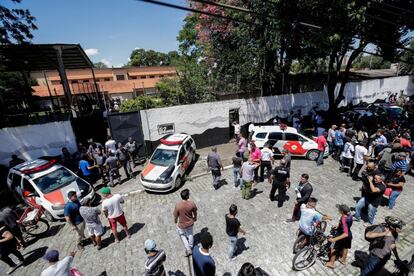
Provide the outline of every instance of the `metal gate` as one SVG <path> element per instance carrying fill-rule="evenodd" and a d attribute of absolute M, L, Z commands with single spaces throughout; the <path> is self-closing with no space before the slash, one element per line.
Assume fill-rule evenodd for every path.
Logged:
<path fill-rule="evenodd" d="M 142 123 L 141 119 L 140 112 L 127 112 L 125 113 L 112 113 L 107 116 L 109 128 L 113 139 L 124 144 L 128 141 L 128 137 L 132 137 L 137 143 L 138 149 L 138 157 L 146 156 L 146 149 L 144 137 L 142 127 Z"/>

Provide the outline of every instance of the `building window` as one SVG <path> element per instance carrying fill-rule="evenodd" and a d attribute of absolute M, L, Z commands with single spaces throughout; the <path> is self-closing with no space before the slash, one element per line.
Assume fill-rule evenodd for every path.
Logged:
<path fill-rule="evenodd" d="M 71 81 L 72 84 L 78 83 L 78 81 L 76 80 Z"/>
<path fill-rule="evenodd" d="M 125 80 L 125 76 L 123 75 L 116 75 L 116 79 L 119 80 Z"/>
<path fill-rule="evenodd" d="M 165 76 L 163 75 L 159 75 L 160 78 L 163 78 Z"/>
<path fill-rule="evenodd" d="M 141 76 L 141 79 L 146 79 L 146 76 Z"/>
<path fill-rule="evenodd" d="M 150 78 L 155 78 L 155 76 L 153 75 L 151 75 Z"/>
<path fill-rule="evenodd" d="M 110 81 L 110 78 L 104 78 L 104 81 Z"/>
<path fill-rule="evenodd" d="M 89 80 L 83 80 L 83 83 L 89 83 Z"/>
<path fill-rule="evenodd" d="M 135 76 L 131 76 L 130 79 L 137 79 L 137 77 Z"/>

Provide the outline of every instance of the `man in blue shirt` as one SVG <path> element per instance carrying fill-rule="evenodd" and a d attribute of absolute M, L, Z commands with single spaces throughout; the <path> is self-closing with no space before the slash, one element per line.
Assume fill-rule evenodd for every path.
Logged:
<path fill-rule="evenodd" d="M 92 174 L 91 170 L 96 167 L 94 166 L 96 165 L 90 166 L 90 165 L 88 161 L 88 154 L 87 156 L 86 154 L 82 156 L 80 161 L 79 162 L 79 168 L 81 171 L 85 180 L 87 180 L 90 184 L 92 181 Z"/>
<path fill-rule="evenodd" d="M 335 132 L 334 147 L 335 150 L 334 151 L 333 158 L 337 160 L 338 162 L 340 159 L 340 157 L 343 150 L 344 144 L 344 130 L 345 130 L 343 126 L 341 126 L 339 130 L 338 128 Z"/>
<path fill-rule="evenodd" d="M 210 276 L 215 275 L 216 269 L 215 263 L 213 259 L 210 255 L 209 251 L 213 244 L 213 238 L 209 232 L 202 232 L 200 240 L 201 246 L 199 245 L 194 247 L 192 252 L 193 260 L 194 276 Z"/>
<path fill-rule="evenodd" d="M 409 165 L 406 159 L 406 154 L 404 153 L 399 153 L 397 157 L 395 162 L 393 163 L 391 168 L 391 172 L 396 172 L 397 169 L 400 169 L 404 174 L 408 171 Z"/>
<path fill-rule="evenodd" d="M 77 240 L 78 244 L 77 245 L 79 249 L 83 249 L 82 241 L 85 239 L 84 231 L 85 229 L 85 223 L 79 212 L 81 205 L 77 197 L 77 195 L 75 191 L 69 191 L 67 196 L 68 196 L 69 201 L 65 204 L 64 209 L 64 213 L 65 219 L 72 229 L 72 231 L 75 231 L 77 235 Z"/>

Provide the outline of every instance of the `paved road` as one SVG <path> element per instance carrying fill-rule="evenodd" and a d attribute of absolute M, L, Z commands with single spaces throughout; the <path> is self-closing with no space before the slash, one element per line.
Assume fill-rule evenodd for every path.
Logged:
<path fill-rule="evenodd" d="M 243 263 L 249 261 L 260 267 L 272 275 L 358 275 L 359 269 L 351 265 L 345 266 L 338 263 L 335 270 L 326 269 L 320 261 L 307 271 L 295 272 L 291 270 L 292 248 L 297 224 L 288 224 L 284 222 L 290 215 L 293 207 L 294 193 L 292 188 L 287 192 L 291 199 L 281 208 L 277 208 L 277 203 L 269 201 L 268 196 L 270 185 L 264 182 L 258 186 L 259 191 L 264 191 L 249 201 L 242 200 L 238 190 L 233 189 L 231 185 L 225 185 L 215 192 L 211 186 L 210 176 L 206 175 L 185 183 L 185 187 L 191 190 L 191 197 L 199 207 L 199 219 L 195 226 L 196 233 L 207 227 L 214 237 L 212 254 L 217 264 L 217 275 L 236 275 L 238 270 Z M 139 193 L 126 197 L 125 212 L 128 221 L 134 232 L 131 239 L 124 239 L 118 244 L 112 243 L 98 253 L 93 246 L 88 246 L 76 255 L 74 263 L 85 275 L 142 275 L 145 256 L 143 245 L 146 238 L 155 239 L 160 247 L 166 251 L 167 259 L 165 266 L 171 275 L 190 275 L 188 271 L 188 260 L 184 256 L 184 249 L 175 229 L 172 218 L 172 211 L 175 204 L 179 199 L 179 191 L 165 195 L 159 195 L 144 193 Z M 318 167 L 312 162 L 305 160 L 292 160 L 292 182 L 297 182 L 301 173 L 310 173 L 310 180 L 314 185 L 314 196 L 319 199 L 318 209 L 333 216 L 335 224 L 340 217 L 334 206 L 340 202 L 354 207 L 354 197 L 359 195 L 360 183 L 352 181 L 344 174 L 339 172 L 337 163 L 329 159 L 324 166 Z M 62 254 L 74 250 L 74 239 L 69 227 L 61 223 L 54 223 L 52 236 L 38 240 L 23 252 L 30 258 L 30 264 L 16 271 L 13 275 L 38 275 L 47 265 L 39 258 L 47 248 L 59 249 Z M 394 214 L 404 219 L 408 225 L 400 237 L 399 244 L 403 255 L 413 251 L 414 233 L 414 214 L 411 210 L 414 202 L 414 193 L 413 178 L 408 176 L 408 184 L 397 202 L 396 208 L 392 212 L 382 207 L 377 214 L 376 222 L 381 222 L 386 215 Z M 228 242 L 225 232 L 224 216 L 232 202 L 239 206 L 239 218 L 248 235 L 241 239 L 246 250 L 233 261 L 229 261 L 226 255 Z M 353 247 L 349 255 L 349 262 L 353 262 L 355 250 L 367 251 L 368 244 L 363 238 L 363 224 L 355 222 L 352 228 L 354 235 Z M 224 173 L 225 178 L 231 183 L 231 169 Z M 106 242 L 109 238 L 109 231 L 104 236 Z M 4 264 L 0 263 L 0 269 L 4 269 Z M 127 185 L 137 185 L 135 182 Z"/>

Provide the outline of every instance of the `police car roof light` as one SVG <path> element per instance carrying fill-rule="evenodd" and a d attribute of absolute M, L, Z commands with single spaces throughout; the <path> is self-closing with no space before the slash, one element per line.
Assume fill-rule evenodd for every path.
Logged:
<path fill-rule="evenodd" d="M 25 174 L 29 174 L 41 171 L 46 169 L 50 167 L 54 164 L 57 163 L 57 159 L 51 159 L 46 163 L 40 166 L 33 168 L 24 170 L 20 173 Z"/>

